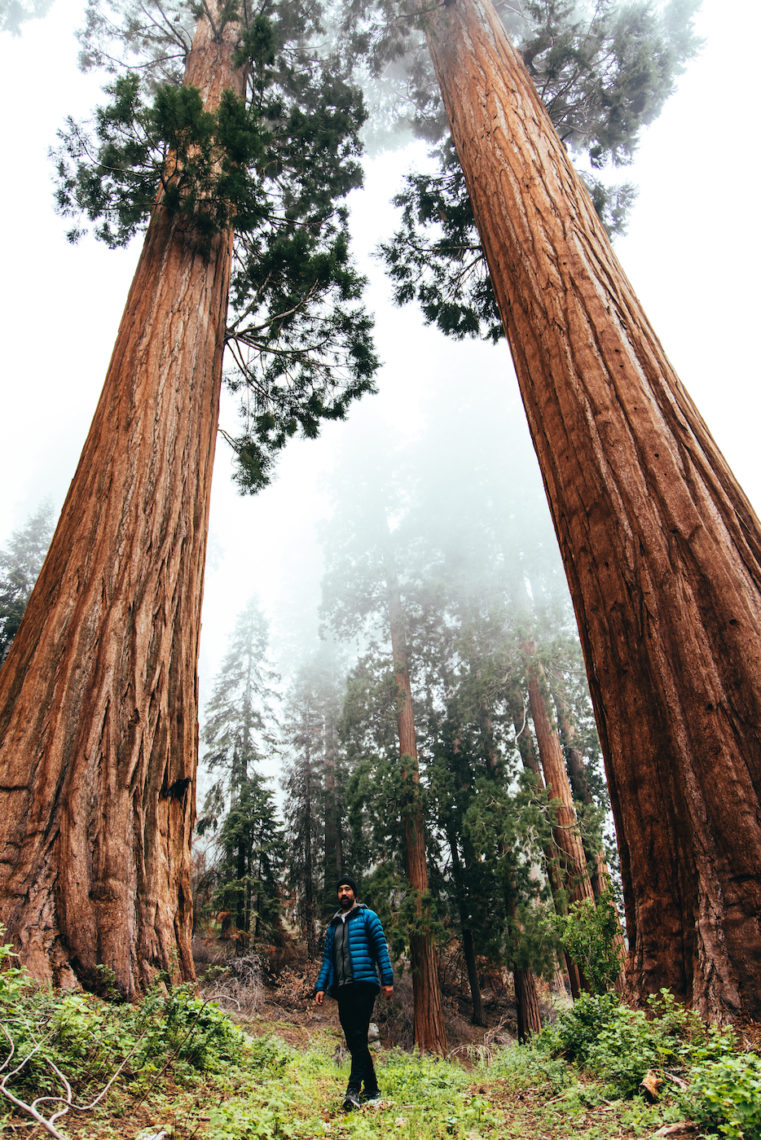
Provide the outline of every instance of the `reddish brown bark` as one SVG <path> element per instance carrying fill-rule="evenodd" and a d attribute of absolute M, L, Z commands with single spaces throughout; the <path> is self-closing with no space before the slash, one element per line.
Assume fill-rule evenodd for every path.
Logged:
<path fill-rule="evenodd" d="M 555 728 L 550 722 L 544 693 L 540 684 L 541 670 L 537 662 L 530 660 L 528 668 L 528 684 L 529 702 L 545 784 L 555 809 L 552 827 L 554 849 L 550 854 L 549 866 L 554 868 L 567 900 L 573 902 L 593 899 L 593 895 L 560 741 Z M 586 986 L 580 966 L 565 952 L 565 958 L 572 994 L 575 1000 Z M 560 909 L 565 913 L 568 905 L 564 900 Z"/>
<path fill-rule="evenodd" d="M 519 752 L 524 769 L 532 773 L 535 778 L 537 788 L 541 793 L 545 787 L 541 764 L 535 749 L 533 739 L 527 732 L 527 711 L 519 694 L 514 690 L 508 697 Z M 554 849 L 548 844 L 543 850 L 545 871 L 547 875 L 555 908 L 558 914 L 568 913 L 560 873 Z M 581 994 L 581 976 L 579 970 L 564 951 L 558 955 L 558 968 L 555 981 L 566 991 L 569 987 L 574 1000 Z"/>
<path fill-rule="evenodd" d="M 761 527 L 667 359 L 614 255 L 596 213 L 488 0 L 455 0 L 425 16 L 431 52 L 510 344 L 575 607 L 608 776 L 620 850 L 629 942 L 628 981 L 635 998 L 666 985 L 712 1018 L 761 1017 L 761 642 Z"/>
<path fill-rule="evenodd" d="M 577 737 L 576 729 L 566 704 L 561 698 L 556 698 L 556 705 L 560 735 L 564 748 L 567 770 L 572 792 L 575 800 L 591 806 L 594 802 L 583 757 L 575 745 Z M 592 864 L 590 880 L 595 900 L 608 895 L 612 901 L 612 883 L 609 869 L 602 847 L 591 850 L 584 843 L 588 866 Z M 626 955 L 626 939 L 616 910 L 616 933 L 614 937 L 614 944 L 619 955 L 622 970 Z M 622 973 L 615 984 L 616 989 L 623 991 L 624 982 Z"/>
<path fill-rule="evenodd" d="M 387 559 L 388 608 L 397 699 L 397 719 L 402 771 L 404 845 L 407 877 L 418 901 L 418 917 L 423 930 L 410 934 L 413 991 L 414 1043 L 421 1051 L 445 1054 L 447 1046 L 438 973 L 438 953 L 432 935 L 424 930 L 423 898 L 429 890 L 423 810 L 419 784 L 419 769 L 406 640 L 401 602 L 393 568 Z"/>
<path fill-rule="evenodd" d="M 535 974 L 530 969 L 514 968 L 513 975 L 516 1001 L 517 1019 L 517 1032 L 518 1040 L 523 1042 L 541 1030 L 541 1018 Z"/>
<path fill-rule="evenodd" d="M 594 805 L 595 799 L 592 794 L 587 775 L 587 769 L 580 751 L 574 746 L 578 735 L 569 710 L 563 697 L 556 697 L 555 701 L 560 739 L 564 747 L 565 761 L 574 799 L 583 804 Z M 603 847 L 591 851 L 584 843 L 584 851 L 587 855 L 587 865 L 592 864 L 592 871 L 589 878 L 596 900 L 612 893 L 613 887 Z M 627 950 L 627 940 L 624 936 L 620 920 L 616 927 L 615 944 L 621 956 L 622 969 Z"/>
<path fill-rule="evenodd" d="M 563 885 L 571 902 L 594 899 L 563 753 L 558 733 L 550 720 L 543 688 L 541 667 L 536 660 L 530 660 L 528 667 L 528 683 L 529 703 L 546 786 L 555 806 L 553 834 L 560 864 Z"/>
<path fill-rule="evenodd" d="M 190 842 L 194 820 L 197 749 L 197 657 L 211 478 L 215 444 L 232 242 L 230 232 L 215 237 L 209 254 L 202 257 L 186 228 L 181 232 L 159 203 L 153 212 L 97 410 L 46 561 L 0 679 L 0 917 L 34 977 L 63 984 L 97 984 L 97 965 L 109 966 L 123 995 L 136 995 L 163 969 L 175 978 L 193 978 L 191 951 Z M 201 20 L 187 65 L 186 82 L 201 88 L 208 108 L 215 105 L 224 87 L 242 91 L 243 76 L 232 68 L 234 27 L 215 43 L 206 20 Z"/>

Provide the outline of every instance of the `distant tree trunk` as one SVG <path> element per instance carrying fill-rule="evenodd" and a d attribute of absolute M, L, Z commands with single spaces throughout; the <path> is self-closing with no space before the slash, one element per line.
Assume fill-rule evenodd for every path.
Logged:
<path fill-rule="evenodd" d="M 335 724 L 332 717 L 328 716 L 325 721 L 325 847 L 324 874 L 324 892 L 326 900 L 335 901 L 337 880 L 344 871 L 343 860 L 343 847 L 340 820 L 339 791 L 336 776 L 336 735 Z"/>
<path fill-rule="evenodd" d="M 314 830 L 313 807 L 313 773 L 311 749 L 311 728 L 308 710 L 306 716 L 306 731 L 304 735 L 305 761 L 305 773 L 302 820 L 303 836 L 302 861 L 303 871 L 303 891 L 301 911 L 304 932 L 307 944 L 307 953 L 310 960 L 316 958 L 318 951 L 316 913 L 316 896 L 314 878 L 314 849 L 313 838 Z"/>
<path fill-rule="evenodd" d="M 529 701 L 546 787 L 556 806 L 553 828 L 553 835 L 560 859 L 563 885 L 571 902 L 594 898 L 561 744 L 557 731 L 550 721 L 546 700 L 546 692 L 542 684 L 543 672 L 538 662 L 532 658 L 533 651 L 529 648 L 527 665 Z"/>
<path fill-rule="evenodd" d="M 186 227 L 170 218 L 159 202 L 152 215 L 97 410 L 47 558 L 0 679 L 0 917 L 28 969 L 39 981 L 97 986 L 99 963 L 110 967 L 120 992 L 130 998 L 144 989 L 161 969 L 177 980 L 194 977 L 191 948 L 190 844 L 194 821 L 197 754 L 197 662 L 211 478 L 216 436 L 232 243 L 230 231 L 216 237 L 205 256 Z M 200 19 L 184 81 L 201 89 L 207 108 L 215 107 L 224 88 L 243 91 L 243 76 L 231 64 L 238 28 L 230 24 L 215 42 L 207 18 Z"/>
<path fill-rule="evenodd" d="M 526 730 L 527 711 L 517 689 L 507 695 L 523 767 L 534 775 L 538 790 L 543 792 L 545 785 L 541 763 L 534 747 L 533 740 Z M 548 878 L 554 905 L 558 914 L 567 914 L 567 908 L 562 878 L 555 849 L 549 843 L 543 850 L 545 870 Z M 574 1000 L 579 997 L 582 989 L 581 971 L 564 950 L 559 965 L 561 976 L 565 968 L 564 987 L 566 979 Z"/>
<path fill-rule="evenodd" d="M 461 942 L 471 996 L 472 1012 L 472 1023 L 481 1027 L 486 1024 L 483 1009 L 482 997 L 478 977 L 476 953 L 471 920 L 466 903 L 463 868 L 458 846 L 458 839 L 452 828 L 447 828 L 447 839 L 452 861 L 452 868 L 461 932 Z"/>
<path fill-rule="evenodd" d="M 513 974 L 518 1035 L 519 1041 L 524 1041 L 541 1029 L 541 1021 L 535 973 L 530 967 L 520 967 L 514 960 L 509 964 Z M 494 742 L 491 715 L 487 706 L 481 702 L 479 709 L 479 719 L 487 760 L 487 774 L 491 780 L 498 781 L 500 774 L 500 761 Z M 515 930 L 519 929 L 516 885 L 511 853 L 506 849 L 501 853 L 508 866 L 504 887 L 505 912 L 509 927 Z"/>
<path fill-rule="evenodd" d="M 517 1034 L 519 1042 L 524 1042 L 540 1031 L 542 1027 L 535 973 L 530 969 L 515 967 L 513 971 L 517 1017 Z"/>
<path fill-rule="evenodd" d="M 419 785 L 419 772 L 406 639 L 401 602 L 394 569 L 387 553 L 386 570 L 388 593 L 388 607 L 394 670 L 397 694 L 397 718 L 404 798 L 402 806 L 406 871 L 410 884 L 418 899 L 418 915 L 421 922 L 426 922 L 421 900 L 429 888 L 423 811 Z M 447 1046 L 438 973 L 438 954 L 432 935 L 425 931 L 416 931 L 410 937 L 413 986 L 414 1042 L 423 1051 L 445 1054 Z"/>
<path fill-rule="evenodd" d="M 529 701 L 546 787 L 555 806 L 555 812 L 552 829 L 556 852 L 555 863 L 559 866 L 562 885 L 570 903 L 594 899 L 561 745 L 556 729 L 550 722 L 544 692 L 540 684 L 541 668 L 537 662 L 528 660 L 528 681 Z M 575 1000 L 586 985 L 581 967 L 566 955 L 572 994 Z"/>
<path fill-rule="evenodd" d="M 565 701 L 557 693 L 553 692 L 553 698 L 557 714 L 558 728 L 572 794 L 574 801 L 594 807 L 594 799 L 590 788 L 584 760 L 576 745 L 576 729 Z M 591 864 L 590 880 L 595 900 L 611 888 L 611 879 L 604 853 L 601 847 L 597 850 L 591 850 L 582 837 L 588 868 Z"/>
<path fill-rule="evenodd" d="M 564 746 L 567 770 L 572 793 L 575 800 L 593 806 L 594 802 L 583 757 L 575 746 L 576 736 L 576 729 L 565 701 L 557 695 L 555 701 L 561 742 Z M 589 876 L 595 902 L 607 895 L 612 899 L 612 883 L 609 869 L 601 843 L 591 851 L 585 842 L 584 847 L 588 867 L 592 863 L 592 870 Z M 613 937 L 613 943 L 618 953 L 622 971 L 626 955 L 626 938 L 616 909 L 616 931 Z M 621 994 L 624 990 L 623 971 L 614 983 L 614 988 Z"/>
<path fill-rule="evenodd" d="M 425 19 L 431 52 L 512 352 L 574 603 L 608 776 L 619 841 L 630 951 L 626 970 L 631 991 L 639 999 L 665 985 L 712 1018 L 761 1017 L 761 636 L 761 526 L 668 361 L 618 263 L 592 204 L 489 0 L 459 0 L 429 9 Z"/>

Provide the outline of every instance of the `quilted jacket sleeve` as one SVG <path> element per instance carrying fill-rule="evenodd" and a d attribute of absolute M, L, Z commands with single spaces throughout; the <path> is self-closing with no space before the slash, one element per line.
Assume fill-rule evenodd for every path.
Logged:
<path fill-rule="evenodd" d="M 378 967 L 382 985 L 387 986 L 393 985 L 393 971 L 388 952 L 388 948 L 380 919 L 374 911 L 367 911 L 366 926 L 368 939 L 372 947 L 373 956 Z"/>
<path fill-rule="evenodd" d="M 333 951 L 334 928 L 332 922 L 326 933 L 321 969 L 315 987 L 314 992 L 327 991 L 332 983 L 333 979 Z"/>

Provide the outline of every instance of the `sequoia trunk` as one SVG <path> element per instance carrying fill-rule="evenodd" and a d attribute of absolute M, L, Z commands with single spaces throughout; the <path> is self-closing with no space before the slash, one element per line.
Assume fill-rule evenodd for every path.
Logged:
<path fill-rule="evenodd" d="M 429 44 L 510 345 L 572 594 L 606 766 L 620 849 L 629 943 L 627 977 L 635 998 L 665 986 L 713 1018 L 761 1017 L 761 636 L 761 527 L 693 404 L 681 386 L 614 255 L 593 206 L 489 0 L 451 0 L 425 15 Z"/>
<path fill-rule="evenodd" d="M 99 965 L 107 966 L 124 996 L 136 995 L 163 969 L 174 979 L 193 978 L 191 951 L 190 843 L 194 821 L 197 750 L 197 661 L 212 464 L 214 456 L 231 257 L 232 233 L 217 235 L 207 255 L 200 252 L 187 227 L 180 229 L 157 201 L 117 337 L 104 388 L 49 553 L 7 661 L 0 674 L 0 917 L 26 965 L 36 978 L 57 983 L 97 985 Z M 208 108 L 215 106 L 224 87 L 242 91 L 243 75 L 233 69 L 234 26 L 215 41 L 207 19 L 201 18 L 184 79 L 201 90 Z"/>

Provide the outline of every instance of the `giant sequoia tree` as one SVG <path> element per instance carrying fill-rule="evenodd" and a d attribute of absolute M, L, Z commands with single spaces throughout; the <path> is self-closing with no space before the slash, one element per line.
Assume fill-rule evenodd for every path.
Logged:
<path fill-rule="evenodd" d="M 635 996 L 666 986 L 713 1017 L 761 1016 L 761 911 L 759 795 L 761 791 L 761 673 L 761 527 L 668 361 L 614 255 L 602 225 L 530 79 L 489 0 L 458 0 L 430 9 L 421 4 L 428 43 L 501 315 L 507 334 L 575 606 L 607 769 L 620 849 L 629 941 L 628 980 Z"/>
<path fill-rule="evenodd" d="M 92 133 L 71 122 L 61 138 L 59 203 L 63 212 L 90 220 L 106 243 L 119 244 L 147 222 L 147 232 L 101 397 L 51 548 L 0 679 L 0 916 L 33 975 L 64 984 L 96 984 L 101 962 L 109 966 L 122 993 L 132 996 L 163 969 L 173 977 L 191 977 L 189 851 L 194 815 L 197 750 L 197 659 L 210 486 L 226 338 L 239 367 L 233 384 L 245 388 L 243 431 L 234 441 L 244 486 L 262 485 L 273 453 L 297 429 L 314 436 L 321 418 L 341 416 L 352 398 L 369 387 L 375 365 L 357 277 L 348 261 L 346 219 L 340 200 L 359 180 L 357 131 L 362 119 L 361 101 L 319 54 L 319 3 L 303 8 L 286 0 L 253 14 L 247 5 L 212 2 L 201 5 L 90 4 L 84 40 L 84 61 L 116 68 L 109 104 L 98 111 Z M 136 63 L 124 72 L 114 60 Z"/>

